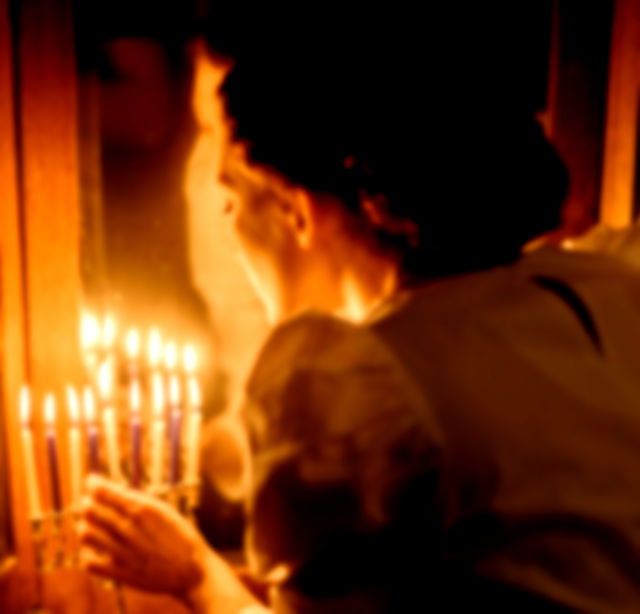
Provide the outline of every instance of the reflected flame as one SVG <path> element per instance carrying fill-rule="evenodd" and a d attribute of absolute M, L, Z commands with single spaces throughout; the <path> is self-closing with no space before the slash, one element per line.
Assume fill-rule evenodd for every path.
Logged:
<path fill-rule="evenodd" d="M 69 385 L 66 389 L 67 407 L 70 421 L 74 424 L 78 422 L 80 417 L 79 402 L 78 396 L 76 391 L 73 386 Z"/>
<path fill-rule="evenodd" d="M 153 328 L 150 332 L 148 342 L 148 357 L 150 366 L 153 367 L 158 365 L 162 357 L 162 343 L 160 334 L 157 328 Z"/>
<path fill-rule="evenodd" d="M 134 359 L 138 356 L 140 349 L 140 335 L 137 329 L 134 328 L 129 330 L 126 337 L 126 349 L 127 355 L 130 359 Z"/>
<path fill-rule="evenodd" d="M 20 392 L 19 400 L 20 414 L 20 420 L 23 426 L 27 426 L 29 424 L 31 415 L 31 398 L 30 391 L 27 385 L 22 385 Z"/>

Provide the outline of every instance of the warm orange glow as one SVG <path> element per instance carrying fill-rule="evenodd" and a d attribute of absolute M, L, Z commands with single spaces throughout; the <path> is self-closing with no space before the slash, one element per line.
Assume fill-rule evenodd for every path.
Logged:
<path fill-rule="evenodd" d="M 95 403 L 95 398 L 92 389 L 88 386 L 86 386 L 83 391 L 83 408 L 84 412 L 85 420 L 90 423 L 94 421 L 96 416 Z"/>
<path fill-rule="evenodd" d="M 129 330 L 126 336 L 126 348 L 127 356 L 131 359 L 137 359 L 140 349 L 140 344 L 141 344 L 139 331 L 135 328 Z"/>
<path fill-rule="evenodd" d="M 44 403 L 44 418 L 46 423 L 51 427 L 55 422 L 56 409 L 55 406 L 55 398 L 53 394 L 49 393 L 45 396 Z"/>
<path fill-rule="evenodd" d="M 77 392 L 73 386 L 67 386 L 66 391 L 67 405 L 69 417 L 69 420 L 74 424 L 78 422 L 80 417 L 79 401 Z"/>
<path fill-rule="evenodd" d="M 192 345 L 190 343 L 184 347 L 183 352 L 183 362 L 184 368 L 187 373 L 192 373 L 196 371 L 197 365 L 197 353 Z"/>
<path fill-rule="evenodd" d="M 149 364 L 152 368 L 158 365 L 162 357 L 162 341 L 158 329 L 154 328 L 150 332 L 148 340 L 148 356 Z"/>
<path fill-rule="evenodd" d="M 157 416 L 161 416 L 164 408 L 164 383 L 162 374 L 158 372 L 153 372 L 151 381 L 152 395 L 152 401 L 154 412 Z"/>
<path fill-rule="evenodd" d="M 27 426 L 29 424 L 31 415 L 31 399 L 29 387 L 24 384 L 21 388 L 20 393 L 19 405 L 20 409 L 20 420 L 23 426 Z"/>
<path fill-rule="evenodd" d="M 100 326 L 97 318 L 91 313 L 86 312 L 81 315 L 80 330 L 81 347 L 86 350 L 93 348 L 98 344 L 100 337 Z"/>
<path fill-rule="evenodd" d="M 175 342 L 170 342 L 166 344 L 164 356 L 165 367 L 170 371 L 175 369 L 177 364 L 177 348 Z"/>

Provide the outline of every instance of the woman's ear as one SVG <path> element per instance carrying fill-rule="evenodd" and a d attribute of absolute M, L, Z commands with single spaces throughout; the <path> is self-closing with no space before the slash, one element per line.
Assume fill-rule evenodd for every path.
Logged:
<path fill-rule="evenodd" d="M 296 187 L 290 190 L 288 202 L 288 208 L 286 212 L 287 217 L 287 221 L 293 233 L 296 242 L 302 249 L 308 249 L 311 245 L 314 237 L 316 222 L 314 214 L 314 204 L 311 196 L 306 190 Z"/>

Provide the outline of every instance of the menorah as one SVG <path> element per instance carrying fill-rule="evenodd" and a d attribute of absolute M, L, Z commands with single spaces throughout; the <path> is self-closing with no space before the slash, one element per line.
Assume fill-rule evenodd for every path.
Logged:
<path fill-rule="evenodd" d="M 197 356 L 193 345 L 185 344 L 180 361 L 177 343 L 164 343 L 158 329 L 152 329 L 149 335 L 146 361 L 142 358 L 141 337 L 137 329 L 131 328 L 124 338 L 125 352 L 118 351 L 116 328 L 112 318 L 104 318 L 102 326 L 94 316 L 84 316 L 81 337 L 86 367 L 86 379 L 81 386 L 66 385 L 65 398 L 68 419 L 65 433 L 60 427 L 55 394 L 46 392 L 42 400 L 43 430 L 34 429 L 32 393 L 27 385 L 23 386 L 19 401 L 22 449 L 31 532 L 34 548 L 37 584 L 31 612 L 43 612 L 42 575 L 53 569 L 78 564 L 77 525 L 85 476 L 90 473 L 102 474 L 121 484 L 147 492 L 172 504 L 183 514 L 193 519 L 199 496 L 199 447 L 202 399 L 197 370 Z M 46 453 L 50 505 L 44 507 L 36 454 L 41 445 Z M 66 446 L 69 493 L 63 500 L 61 486 L 61 447 Z M 118 611 L 125 611 L 119 585 L 107 584 L 118 592 Z"/>

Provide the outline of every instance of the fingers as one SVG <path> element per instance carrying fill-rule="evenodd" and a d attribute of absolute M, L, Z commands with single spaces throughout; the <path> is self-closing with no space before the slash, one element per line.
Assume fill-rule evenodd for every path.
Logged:
<path fill-rule="evenodd" d="M 96 500 L 103 504 L 112 508 L 120 513 L 128 514 L 134 508 L 141 505 L 145 499 L 143 495 L 97 475 L 93 474 L 88 477 L 86 483 L 87 489 L 90 495 Z"/>
<path fill-rule="evenodd" d="M 136 551 L 128 547 L 121 541 L 115 538 L 112 534 L 95 524 L 90 524 L 84 521 L 79 524 L 78 531 L 80 539 L 83 546 L 91 548 L 102 555 L 123 561 L 134 558 Z"/>
<path fill-rule="evenodd" d="M 131 584 L 131 578 L 125 567 L 115 558 L 105 553 L 101 553 L 90 549 L 84 548 L 80 554 L 80 564 L 82 568 L 89 572 L 98 576 L 110 579 L 116 581 Z"/>
<path fill-rule="evenodd" d="M 130 542 L 134 538 L 136 531 L 132 516 L 115 510 L 91 498 L 85 498 L 82 503 L 82 517 L 89 526 L 94 526 L 107 533 L 115 540 L 124 543 Z"/>

